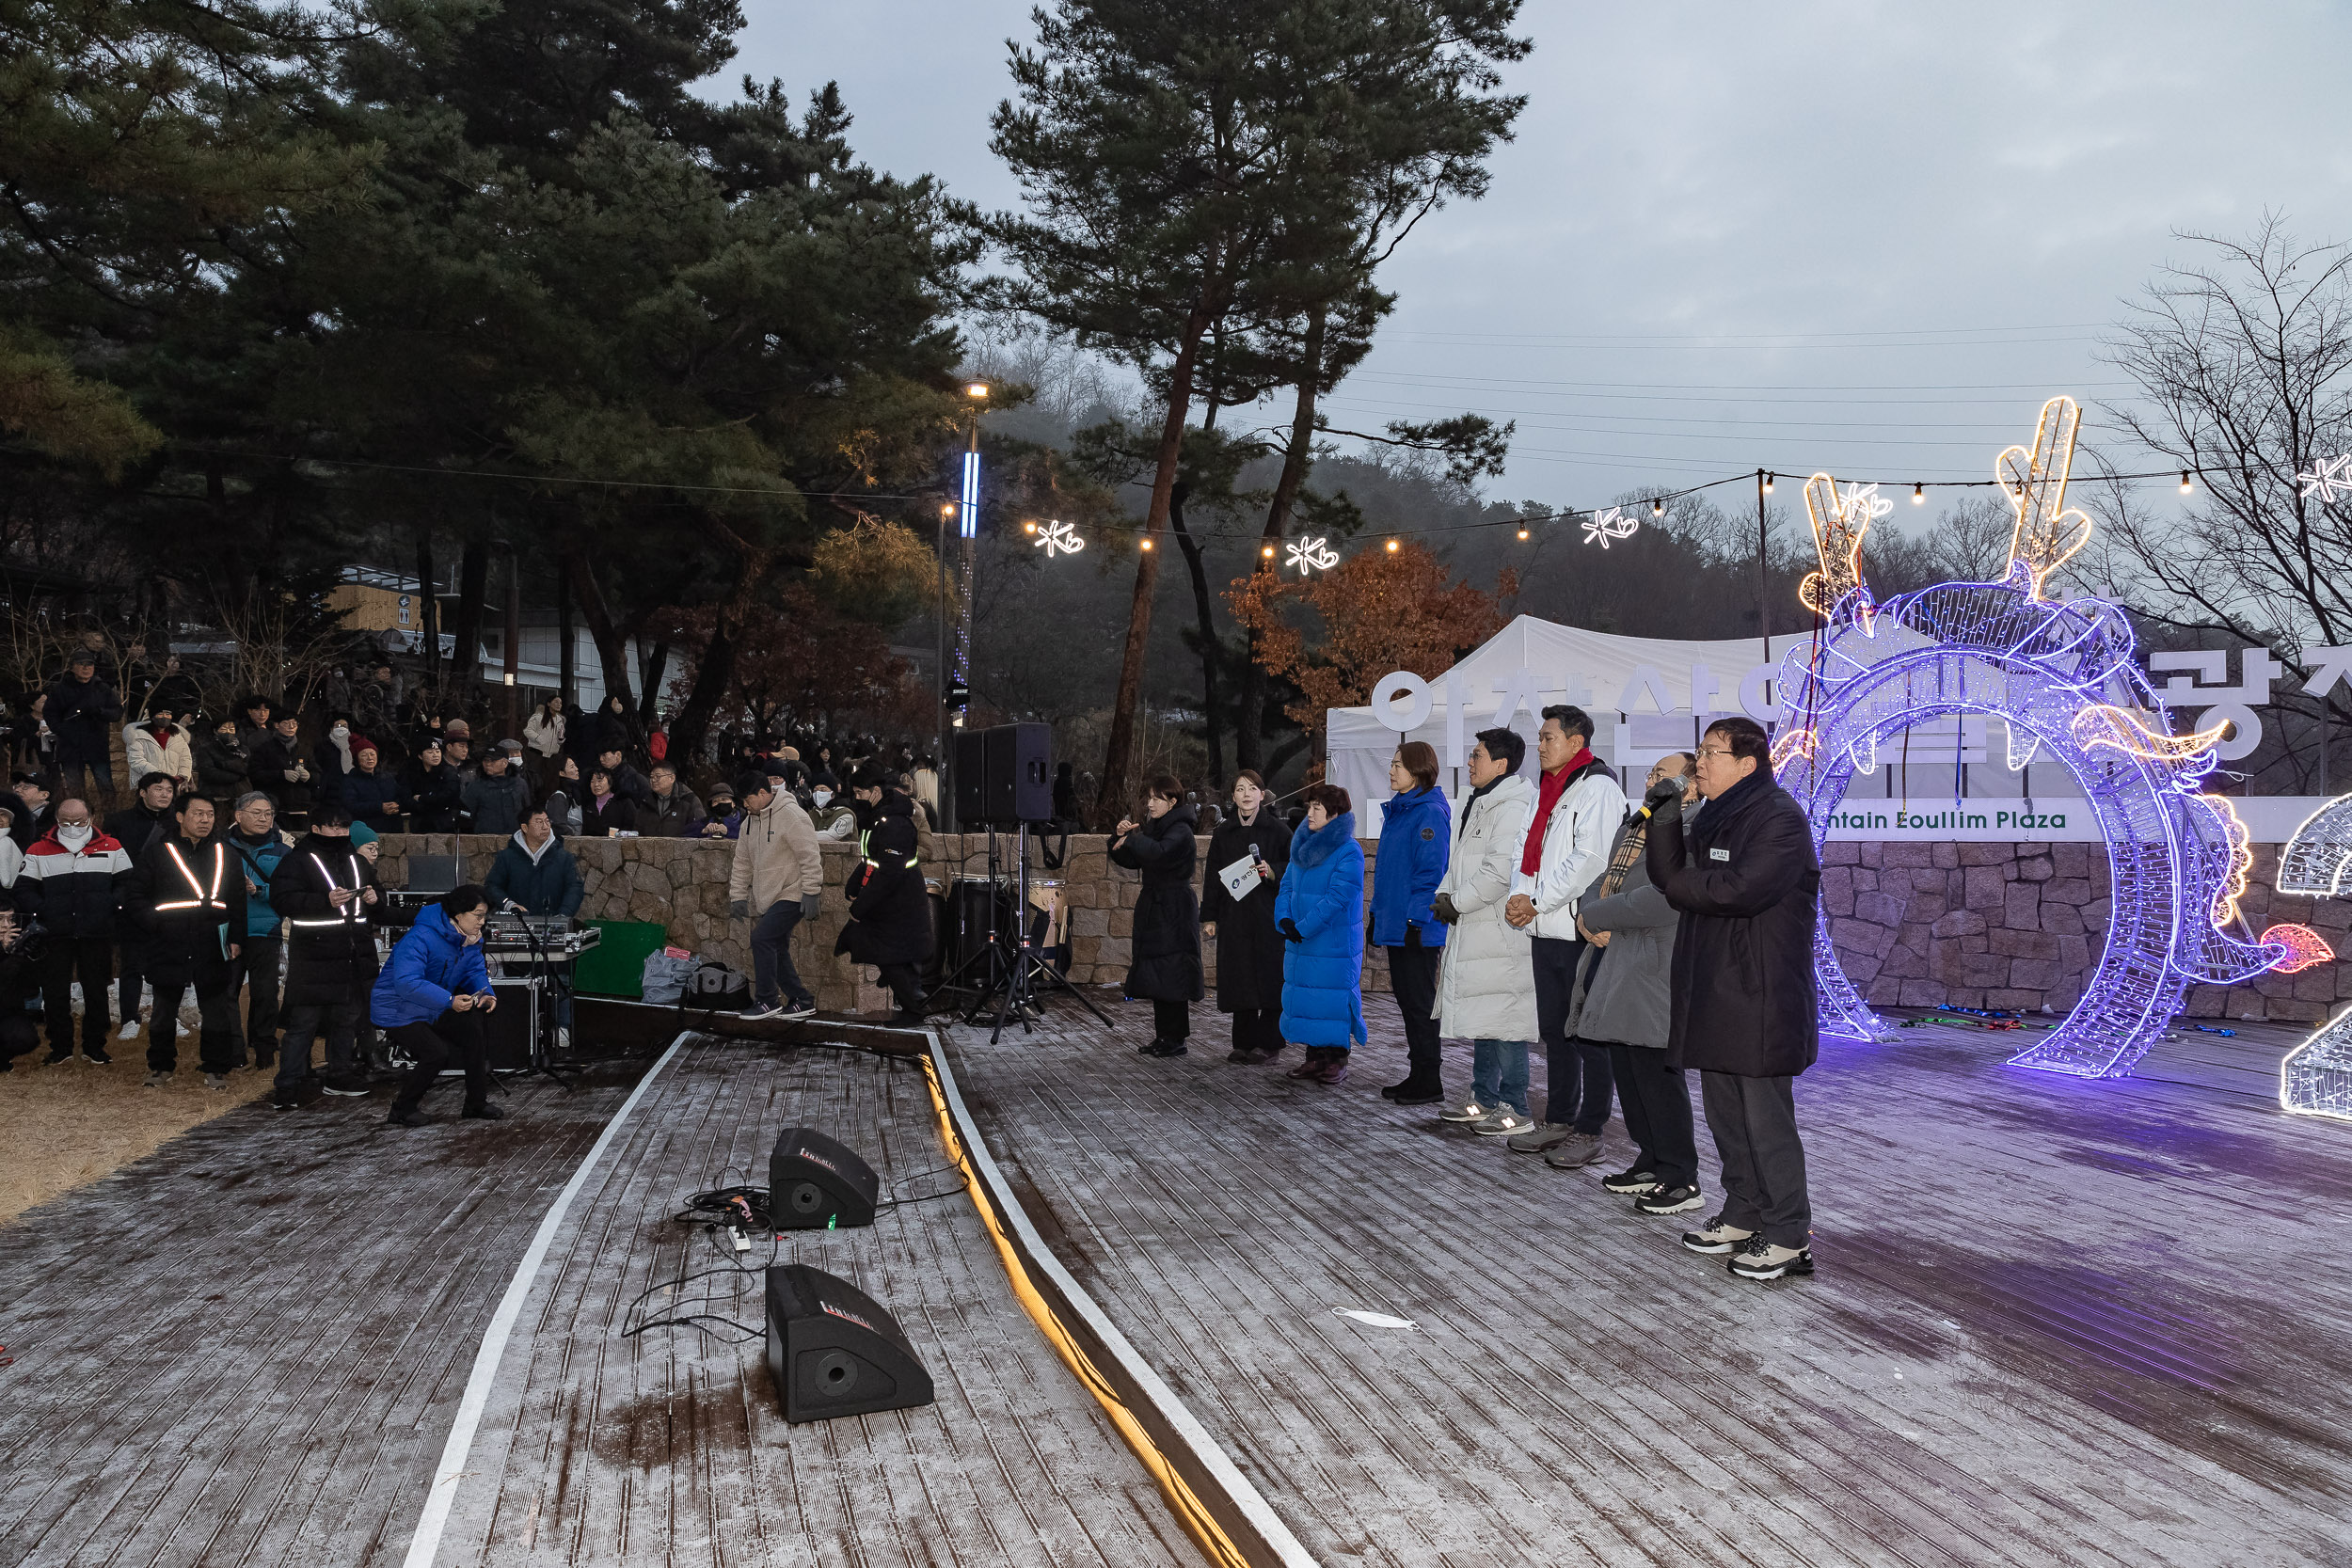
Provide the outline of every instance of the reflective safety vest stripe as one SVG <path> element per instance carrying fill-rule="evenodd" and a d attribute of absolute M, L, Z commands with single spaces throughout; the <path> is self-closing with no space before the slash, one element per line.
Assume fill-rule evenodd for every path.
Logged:
<path fill-rule="evenodd" d="M 364 908 L 359 897 L 356 896 L 343 906 L 341 911 L 325 918 L 291 919 L 288 923 L 294 927 L 311 928 L 358 925 L 364 921 Z M 314 852 L 307 856 L 317 868 L 325 885 L 330 889 L 337 885 L 335 879 Z M 361 885 L 362 876 L 356 854 L 350 860 L 352 878 L 350 885 L 356 889 Z"/>
<path fill-rule="evenodd" d="M 873 859 L 869 849 L 869 845 L 872 830 L 865 830 L 859 834 L 859 854 L 866 864 L 876 869 L 881 869 L 881 863 Z M 911 870 L 919 869 L 919 852 L 908 856 L 903 868 Z"/>
<path fill-rule="evenodd" d="M 179 851 L 176 844 L 166 842 L 166 850 L 195 897 L 191 899 L 159 902 L 154 907 L 157 912 L 184 910 L 217 910 L 226 914 L 229 907 L 219 896 L 226 863 L 225 853 L 220 846 L 214 845 L 215 859 L 209 890 L 192 870 Z"/>

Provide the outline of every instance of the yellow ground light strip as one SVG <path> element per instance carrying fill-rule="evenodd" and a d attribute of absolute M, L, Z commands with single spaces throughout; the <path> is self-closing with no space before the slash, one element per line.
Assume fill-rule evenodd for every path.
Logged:
<path fill-rule="evenodd" d="M 934 1061 L 928 1053 L 920 1058 L 941 1128 L 978 1213 L 994 1243 L 1016 1296 L 1056 1351 L 1104 1409 L 1130 1448 L 1146 1465 L 1189 1533 L 1219 1568 L 1250 1568 L 1251 1560 L 1235 1544 L 1063 1324 L 1031 1277 L 971 1159 L 942 1092 Z"/>

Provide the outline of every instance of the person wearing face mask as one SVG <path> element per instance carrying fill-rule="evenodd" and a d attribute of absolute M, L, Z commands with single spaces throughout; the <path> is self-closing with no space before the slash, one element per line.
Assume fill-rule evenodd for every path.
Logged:
<path fill-rule="evenodd" d="M 857 830 L 856 815 L 850 806 L 840 799 L 830 784 L 820 781 L 813 784 L 810 792 L 813 808 L 809 814 L 815 830 L 821 839 L 844 840 L 853 836 Z"/>
<path fill-rule="evenodd" d="M 732 840 L 739 834 L 741 820 L 733 786 L 723 783 L 711 786 L 704 818 L 691 826 L 688 836 L 707 840 Z"/>
<path fill-rule="evenodd" d="M 41 960 L 41 986 L 50 1043 L 47 1064 L 66 1062 L 73 1054 L 72 989 L 78 979 L 86 1001 L 81 1047 L 86 1060 L 101 1066 L 112 1061 L 105 1048 L 111 1023 L 107 997 L 119 906 L 133 869 L 130 858 L 117 840 L 98 831 L 83 800 L 69 798 L 57 803 L 56 822 L 29 849 L 15 890 L 21 913 L 39 920 L 47 932 Z"/>
<path fill-rule="evenodd" d="M 1276 1060 L 1284 1047 L 1279 1022 L 1283 967 L 1283 940 L 1275 924 L 1273 909 L 1282 874 L 1288 867 L 1291 833 L 1273 816 L 1260 774 L 1247 768 L 1236 775 L 1232 789 L 1232 812 L 1216 827 L 1210 843 L 1201 902 L 1201 927 L 1214 933 L 1216 944 L 1217 1006 L 1232 1018 L 1230 1061 L 1246 1065 Z M 1230 894 L 1223 873 L 1245 861 L 1254 865 L 1260 880 L 1238 900 Z"/>

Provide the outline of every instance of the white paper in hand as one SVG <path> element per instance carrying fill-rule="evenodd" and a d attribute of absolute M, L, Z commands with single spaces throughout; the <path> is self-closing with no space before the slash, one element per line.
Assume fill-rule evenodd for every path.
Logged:
<path fill-rule="evenodd" d="M 1219 870 L 1218 874 L 1231 897 L 1236 901 L 1243 899 L 1263 880 L 1257 871 L 1254 860 L 1247 856 Z"/>

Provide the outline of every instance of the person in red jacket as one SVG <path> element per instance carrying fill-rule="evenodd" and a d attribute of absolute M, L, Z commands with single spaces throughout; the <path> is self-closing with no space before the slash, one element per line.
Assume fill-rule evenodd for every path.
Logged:
<path fill-rule="evenodd" d="M 58 803 L 55 824 L 30 846 L 15 891 L 20 914 L 38 919 L 46 934 L 40 961 L 43 1005 L 50 1042 L 47 1064 L 63 1063 L 73 1054 L 71 989 L 78 978 L 84 993 L 83 1055 L 90 1064 L 104 1065 L 112 1061 L 104 1046 L 111 1031 L 107 996 L 119 902 L 133 868 L 120 842 L 97 830 L 86 801 L 70 798 Z"/>

